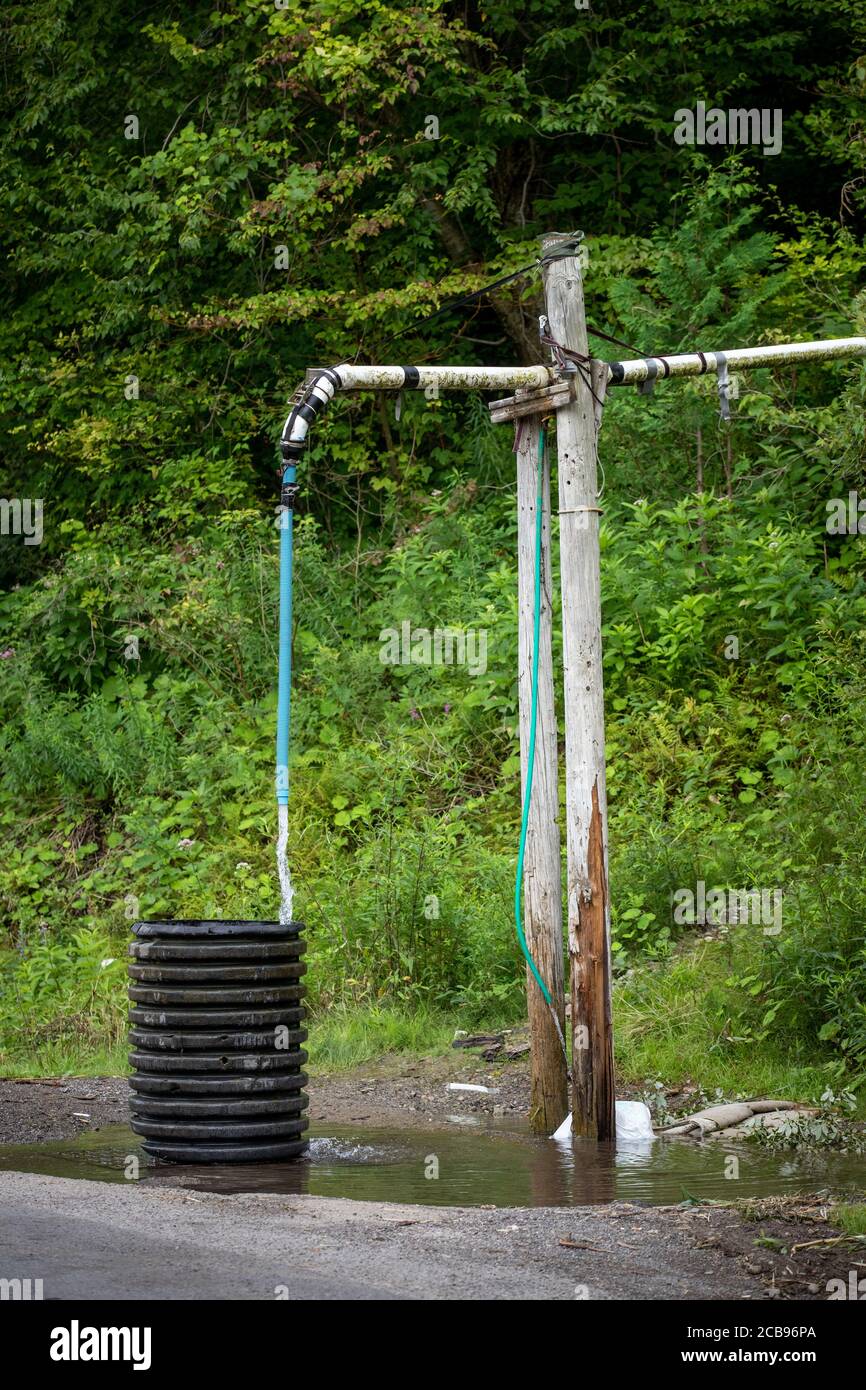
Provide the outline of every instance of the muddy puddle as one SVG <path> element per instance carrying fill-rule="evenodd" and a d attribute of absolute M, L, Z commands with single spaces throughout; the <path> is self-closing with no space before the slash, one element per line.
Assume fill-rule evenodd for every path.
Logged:
<path fill-rule="evenodd" d="M 304 1161 L 270 1165 L 192 1166 L 159 1163 L 148 1158 L 127 1126 L 108 1126 L 71 1140 L 0 1146 L 0 1169 L 109 1181 L 135 1181 L 221 1193 L 283 1193 L 447 1206 L 571 1206 L 622 1200 L 657 1205 L 696 1199 L 730 1199 L 828 1190 L 838 1195 L 862 1192 L 866 1184 L 866 1158 L 842 1155 L 775 1155 L 748 1145 L 727 1149 L 714 1142 L 658 1141 L 644 1148 L 611 1150 L 588 1142 L 554 1143 L 487 1120 L 471 1126 L 464 1121 L 458 1129 L 422 1130 L 327 1125 L 311 1126 L 309 1155 Z"/>

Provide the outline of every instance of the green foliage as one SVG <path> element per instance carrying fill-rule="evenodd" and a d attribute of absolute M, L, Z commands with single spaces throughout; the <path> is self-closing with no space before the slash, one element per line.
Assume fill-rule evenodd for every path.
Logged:
<path fill-rule="evenodd" d="M 845 1203 L 835 1207 L 830 1215 L 833 1224 L 838 1225 L 848 1236 L 866 1238 L 866 1203 Z"/>
<path fill-rule="evenodd" d="M 141 15 L 94 0 L 12 3 L 0 15 L 0 231 L 5 268 L 0 319 L 0 437 L 4 494 L 45 498 L 45 544 L 0 536 L 0 905 L 7 958 L 0 1012 L 5 1057 L 17 1065 L 115 1049 L 123 1031 L 122 956 L 130 921 L 141 915 L 270 917 L 276 910 L 272 791 L 276 607 L 275 442 L 289 396 L 310 364 L 341 359 L 510 362 L 537 357 L 537 276 L 413 328 L 437 307 L 535 259 L 542 232 L 584 228 L 589 321 L 647 352 L 864 332 L 863 5 L 737 0 L 699 19 L 690 3 L 605 5 L 597 13 L 499 0 L 483 9 L 316 0 L 154 3 Z M 613 930 L 623 1066 L 652 1071 L 644 1028 L 658 1027 L 655 1062 L 698 1056 L 722 1085 L 757 1045 L 771 1058 L 763 1077 L 858 1075 L 866 1057 L 861 787 L 866 579 L 862 537 L 827 536 L 824 508 L 866 477 L 866 379 L 859 365 L 740 373 L 733 421 L 721 424 L 712 377 L 610 398 L 600 444 L 605 481 L 602 540 Z M 513 457 L 481 400 L 407 396 L 399 419 L 381 395 L 339 399 L 317 424 L 301 471 L 290 853 L 310 942 L 310 1000 L 316 1020 L 363 1016 L 371 1031 L 333 1046 L 360 1057 L 376 1038 L 406 1041 L 406 1018 L 505 1021 L 520 1012 L 525 971 L 513 937 L 511 900 L 519 801 Z M 706 977 L 685 956 L 671 894 L 696 883 L 784 891 L 784 930 L 720 929 Z M 675 146 L 672 113 L 701 101 L 785 109 L 780 157 Z M 486 668 L 382 662 L 383 635 L 403 626 L 486 633 Z"/>
<path fill-rule="evenodd" d="M 380 1005 L 355 1005 L 331 1009 L 316 1019 L 312 1025 L 308 1049 L 315 1055 L 317 1074 L 348 1070 L 391 1053 L 430 1055 L 449 1052 L 454 1034 L 454 1023 L 447 1016 L 433 1013 L 422 1003 L 416 1002 L 410 1010 Z"/>
<path fill-rule="evenodd" d="M 24 1059 L 72 1054 L 104 1053 L 118 1047 L 125 1034 L 125 1011 L 122 1000 L 126 974 L 125 960 L 108 954 L 114 949 L 106 936 L 94 928 L 79 928 L 52 939 L 44 932 L 22 953 L 19 962 L 5 961 L 0 990 L 0 1028 L 3 1036 L 13 1037 L 16 1056 Z"/>

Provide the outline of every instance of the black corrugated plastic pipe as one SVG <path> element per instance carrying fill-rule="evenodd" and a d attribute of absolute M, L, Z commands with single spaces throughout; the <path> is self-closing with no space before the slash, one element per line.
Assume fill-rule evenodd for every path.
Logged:
<path fill-rule="evenodd" d="M 306 1150 L 306 1060 L 302 977 L 306 970 L 301 923 L 178 920 L 136 922 L 130 952 L 131 1124 L 149 1155 L 164 1160 L 188 1163 L 259 1162 L 297 1158 Z"/>

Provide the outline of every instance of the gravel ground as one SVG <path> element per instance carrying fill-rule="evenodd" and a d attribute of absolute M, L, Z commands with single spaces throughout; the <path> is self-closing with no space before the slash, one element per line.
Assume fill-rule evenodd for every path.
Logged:
<path fill-rule="evenodd" d="M 0 1274 L 43 1279 L 46 1299 L 273 1299 L 277 1289 L 292 1299 L 717 1300 L 763 1299 L 764 1283 L 718 1249 L 697 1247 L 688 1214 L 617 1203 L 605 1208 L 496 1210 L 424 1207 L 326 1198 L 204 1194 L 169 1188 L 147 1189 L 22 1173 L 0 1172 Z"/>
<path fill-rule="evenodd" d="M 310 1120 L 345 1124 L 362 1122 L 383 1126 L 411 1115 L 413 1125 L 446 1123 L 450 1115 L 525 1118 L 530 1108 L 530 1075 L 528 1061 L 486 1060 L 476 1052 L 455 1049 L 446 1055 L 411 1060 L 395 1055 L 347 1072 L 309 1077 Z M 125 1078 L 105 1077 L 66 1078 L 43 1080 L 14 1080 L 0 1077 L 0 1143 L 69 1138 L 83 1129 L 127 1121 Z M 666 1094 L 670 1115 L 699 1108 L 702 1102 L 695 1086 L 689 1085 Z M 448 1082 L 487 1086 L 487 1093 L 448 1091 Z M 529 1040 L 525 1028 L 510 1031 L 507 1045 L 520 1047 Z M 620 1099 L 634 1098 L 634 1088 L 625 1087 L 618 1091 Z"/>
<path fill-rule="evenodd" d="M 105 1077 L 86 1077 L 43 1080 L 14 1080 L 0 1077 L 0 1143 L 28 1143 L 70 1138 L 86 1130 L 126 1122 L 128 1086 L 125 1078 Z"/>
<path fill-rule="evenodd" d="M 308 1088 L 311 1120 L 315 1122 L 384 1124 L 411 1116 L 413 1122 L 446 1123 L 448 1115 L 526 1115 L 529 1101 L 529 1077 L 527 1067 L 516 1063 L 500 1069 L 479 1065 L 478 1059 L 459 1054 L 406 1064 L 398 1059 L 385 1063 L 375 1076 L 364 1071 L 311 1078 Z M 0 1143 L 22 1143 L 69 1138 L 84 1130 L 127 1121 L 127 1082 L 125 1078 L 87 1077 L 43 1080 L 16 1080 L 0 1077 Z M 486 1085 L 492 1090 L 490 1094 L 447 1091 L 447 1081 Z"/>

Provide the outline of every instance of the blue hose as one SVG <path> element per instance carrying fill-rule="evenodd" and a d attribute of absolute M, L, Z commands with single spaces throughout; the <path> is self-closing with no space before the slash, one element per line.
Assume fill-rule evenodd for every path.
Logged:
<path fill-rule="evenodd" d="M 516 931 L 522 952 L 548 1006 L 553 1010 L 551 995 L 541 977 L 529 950 L 522 924 L 521 904 L 524 862 L 534 770 L 537 723 L 540 629 L 542 598 L 541 589 L 541 566 L 543 523 L 543 476 L 545 441 L 545 432 L 542 424 L 539 433 L 536 508 L 533 641 L 531 691 L 531 714 L 526 778 L 524 791 L 514 901 Z"/>
<path fill-rule="evenodd" d="M 288 768 L 290 725 L 292 612 L 293 526 L 293 507 L 284 503 L 280 513 L 280 565 L 278 658 L 279 662 L 277 714 L 276 763 L 276 797 L 278 805 L 289 805 L 289 772 Z M 283 498 L 292 497 L 296 480 L 295 464 L 287 464 L 283 476 Z"/>

